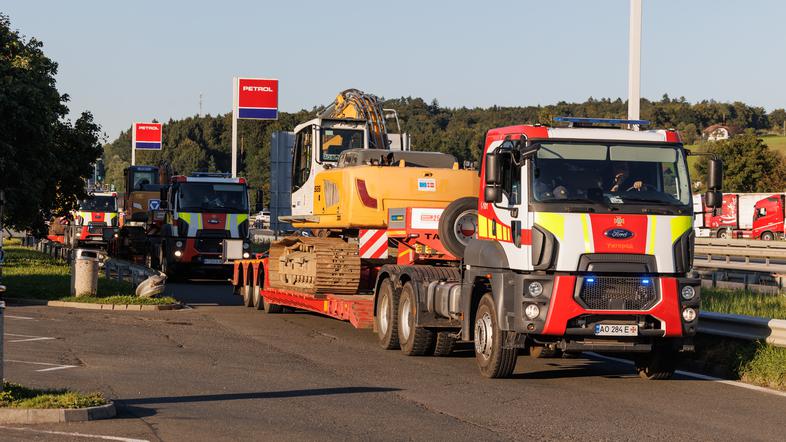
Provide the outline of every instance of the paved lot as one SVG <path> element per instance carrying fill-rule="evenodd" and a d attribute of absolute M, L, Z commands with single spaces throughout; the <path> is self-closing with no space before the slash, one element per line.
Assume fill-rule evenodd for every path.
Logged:
<path fill-rule="evenodd" d="M 786 431 L 786 398 L 708 381 L 685 379 L 663 382 L 642 382 L 628 365 L 590 358 L 537 360 L 521 356 L 514 380 L 487 380 L 480 377 L 469 349 L 449 358 L 412 358 L 378 348 L 370 331 L 355 331 L 349 324 L 304 313 L 269 315 L 242 307 L 225 284 L 173 284 L 174 295 L 196 306 L 190 310 L 166 312 L 106 312 L 39 307 L 11 307 L 6 310 L 6 379 L 40 387 L 67 386 L 85 391 L 99 390 L 119 403 L 119 419 L 73 424 L 0 427 L 0 440 L 314 440 L 333 439 L 434 440 L 585 439 L 736 439 L 781 440 Z"/>

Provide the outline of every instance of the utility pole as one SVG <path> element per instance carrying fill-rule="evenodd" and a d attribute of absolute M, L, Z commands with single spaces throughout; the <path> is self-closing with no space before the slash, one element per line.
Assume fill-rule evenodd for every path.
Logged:
<path fill-rule="evenodd" d="M 642 14 L 642 0 L 630 0 L 629 39 L 629 58 L 628 81 L 628 119 L 635 120 L 640 119 L 640 83 L 641 77 L 640 73 L 641 61 L 641 36 Z M 639 125 L 632 125 L 633 130 L 639 130 Z"/>
<path fill-rule="evenodd" d="M 238 105 L 238 93 L 237 89 L 238 83 L 238 77 L 233 77 L 233 95 L 232 118 L 232 126 L 231 149 L 231 174 L 232 178 L 237 178 L 237 131 L 238 113 L 237 109 Z"/>
<path fill-rule="evenodd" d="M 202 100 L 203 95 L 200 91 L 199 98 L 199 111 L 198 116 L 201 117 L 202 115 L 202 110 L 203 98 Z"/>

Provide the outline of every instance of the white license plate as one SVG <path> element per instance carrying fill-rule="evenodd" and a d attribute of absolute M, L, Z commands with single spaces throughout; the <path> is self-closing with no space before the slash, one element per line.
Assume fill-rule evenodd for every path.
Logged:
<path fill-rule="evenodd" d="M 223 264 L 223 260 L 219 259 L 205 259 L 204 258 L 203 263 L 209 265 Z"/>
<path fill-rule="evenodd" d="M 607 324 L 595 324 L 595 335 L 602 336 L 638 336 L 638 325 Z"/>

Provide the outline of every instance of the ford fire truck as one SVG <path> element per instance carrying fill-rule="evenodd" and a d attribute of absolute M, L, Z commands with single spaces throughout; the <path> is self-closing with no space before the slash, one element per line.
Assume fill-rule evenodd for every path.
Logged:
<path fill-rule="evenodd" d="M 79 201 L 77 210 L 72 213 L 72 220 L 70 225 L 66 226 L 64 242 L 74 248 L 85 246 L 94 246 L 103 247 L 107 245 L 104 234 L 104 229 L 109 228 L 117 229 L 118 223 L 117 192 L 94 192 L 89 194 L 87 198 Z"/>
<path fill-rule="evenodd" d="M 248 231 L 249 227 L 249 203 L 247 182 L 244 178 L 229 178 L 226 174 L 198 172 L 189 176 L 173 176 L 169 185 L 161 190 L 159 207 L 153 207 L 148 218 L 148 236 L 150 243 L 149 261 L 152 266 L 171 276 L 182 272 L 219 271 L 225 273 L 231 270 L 231 263 L 224 248 L 226 240 L 235 240 L 243 250 L 238 257 L 249 257 Z"/>

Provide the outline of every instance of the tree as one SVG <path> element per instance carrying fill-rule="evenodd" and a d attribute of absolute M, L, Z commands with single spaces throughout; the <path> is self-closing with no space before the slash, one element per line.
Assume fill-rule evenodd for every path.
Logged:
<path fill-rule="evenodd" d="M 769 115 L 769 119 L 772 129 L 779 130 L 777 131 L 783 130 L 784 126 L 784 121 L 786 121 L 786 112 L 783 108 L 779 108 L 772 111 Z M 786 133 L 783 134 L 786 135 Z"/>
<path fill-rule="evenodd" d="M 717 155 L 724 163 L 724 173 L 723 188 L 724 192 L 774 192 L 781 191 L 786 183 L 786 164 L 779 152 L 770 150 L 767 146 L 751 129 L 728 140 L 708 143 L 706 151 Z M 707 157 L 703 157 L 696 163 L 696 169 L 702 182 L 705 181 L 707 170 Z"/>
<path fill-rule="evenodd" d="M 58 65 L 44 55 L 41 42 L 33 38 L 26 40 L 12 29 L 9 18 L 0 13 L 0 188 L 5 190 L 7 201 L 4 222 L 19 230 L 33 229 L 41 232 L 44 228 L 44 220 L 55 214 L 63 214 L 73 207 L 77 199 L 85 194 L 84 181 L 92 173 L 92 165 L 100 153 L 98 141 L 99 128 L 93 121 L 90 113 L 84 113 L 73 123 L 66 121 L 68 96 L 60 94 L 54 85 Z"/>

